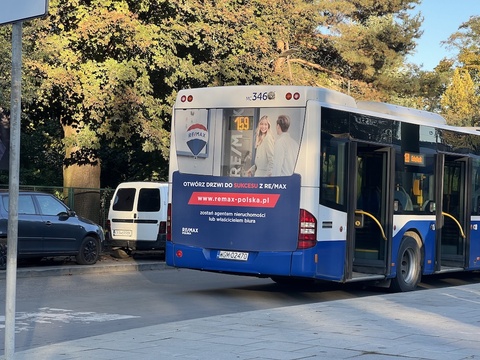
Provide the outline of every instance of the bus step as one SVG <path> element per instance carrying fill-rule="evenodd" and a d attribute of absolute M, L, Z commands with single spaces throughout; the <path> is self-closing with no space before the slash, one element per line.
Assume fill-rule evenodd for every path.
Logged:
<path fill-rule="evenodd" d="M 465 269 L 461 267 L 457 267 L 441 266 L 441 270 L 434 272 L 438 274 L 443 273 L 460 272 L 466 271 L 465 270 Z"/>
<path fill-rule="evenodd" d="M 360 259 L 377 260 L 378 258 L 378 250 L 372 249 L 357 249 L 359 248 L 355 249 L 355 257 L 356 259 Z"/>
<path fill-rule="evenodd" d="M 370 274 L 364 273 L 354 272 L 352 273 L 352 277 L 351 279 L 347 279 L 346 282 L 355 282 L 366 281 L 383 280 L 385 279 L 385 275 L 377 274 Z"/>

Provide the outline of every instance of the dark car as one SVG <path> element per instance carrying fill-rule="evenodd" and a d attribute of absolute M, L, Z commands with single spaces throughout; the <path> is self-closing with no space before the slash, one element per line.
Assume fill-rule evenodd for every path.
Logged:
<path fill-rule="evenodd" d="M 34 258 L 38 259 L 49 256 L 75 256 L 77 264 L 88 265 L 96 263 L 98 259 L 104 243 L 104 232 L 100 226 L 89 220 L 78 216 L 56 197 L 50 194 L 37 192 L 20 192 L 18 203 L 18 258 Z M 9 198 L 8 192 L 0 193 L 0 269 L 5 269 L 6 265 Z"/>

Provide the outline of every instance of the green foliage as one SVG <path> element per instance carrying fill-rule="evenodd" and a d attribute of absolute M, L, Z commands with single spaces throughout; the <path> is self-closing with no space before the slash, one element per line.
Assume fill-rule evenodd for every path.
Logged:
<path fill-rule="evenodd" d="M 11 31 L 10 27 L 2 26 L 4 27 L 0 27 L 0 94 L 0 114 L 2 109 L 9 109 L 10 105 L 10 85 L 11 81 L 10 77 L 11 71 Z"/>
<path fill-rule="evenodd" d="M 441 102 L 445 115 L 450 122 L 458 125 L 469 126 L 480 126 L 480 16 L 472 16 L 469 20 L 461 25 L 458 31 L 451 35 L 447 43 L 458 50 L 458 56 L 457 60 L 459 65 L 455 70 L 450 85 L 446 90 L 444 94 Z"/>
<path fill-rule="evenodd" d="M 406 55 L 413 51 L 415 44 L 414 40 L 421 35 L 420 28 L 421 20 L 419 16 L 411 17 L 407 11 L 420 2 L 416 0 L 400 0 L 379 2 L 375 0 L 361 0 L 351 1 L 343 0 L 332 2 L 328 0 L 320 0 L 319 5 L 323 12 L 323 21 L 321 30 L 321 37 L 328 48 L 334 51 L 327 57 L 317 59 L 318 63 L 347 78 L 375 84 L 381 89 L 392 71 L 397 71 L 402 65 Z"/>
<path fill-rule="evenodd" d="M 108 148 L 121 152 L 128 146 L 135 146 L 136 151 L 160 151 L 165 157 L 168 151 L 168 133 L 163 127 L 162 105 L 151 81 L 152 60 L 158 53 L 160 37 L 159 28 L 154 24 L 147 24 L 139 20 L 138 15 L 131 12 L 127 1 L 104 0 L 92 1 L 74 1 L 52 0 L 48 19 L 34 22 L 28 40 L 31 55 L 24 61 L 31 76 L 37 79 L 37 93 L 29 108 L 32 122 L 36 128 L 43 122 L 56 123 L 63 127 L 64 166 L 88 164 L 92 165 L 101 164 L 100 154 L 109 154 L 103 149 Z M 107 184 L 118 179 L 107 179 Z"/>
<path fill-rule="evenodd" d="M 451 84 L 445 91 L 441 100 L 441 104 L 446 118 L 451 124 L 459 126 L 477 126 L 479 110 L 479 97 L 475 93 L 474 83 L 468 71 L 458 68 L 455 69 Z"/>

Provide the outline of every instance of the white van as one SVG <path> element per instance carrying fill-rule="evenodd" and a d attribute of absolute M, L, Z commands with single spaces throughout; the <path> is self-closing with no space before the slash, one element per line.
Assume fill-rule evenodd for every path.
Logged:
<path fill-rule="evenodd" d="M 165 250 L 168 194 L 168 183 L 152 182 L 127 182 L 119 184 L 116 189 L 110 205 L 108 216 L 107 226 L 108 234 L 106 244 L 114 249 L 122 249 L 129 253 L 133 250 Z"/>

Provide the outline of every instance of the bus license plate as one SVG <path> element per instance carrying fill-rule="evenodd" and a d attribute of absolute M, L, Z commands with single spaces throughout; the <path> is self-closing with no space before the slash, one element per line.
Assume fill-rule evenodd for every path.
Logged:
<path fill-rule="evenodd" d="M 235 260 L 242 261 L 246 261 L 248 260 L 248 256 L 249 254 L 245 252 L 225 251 L 220 251 L 218 257 L 220 259 Z"/>

